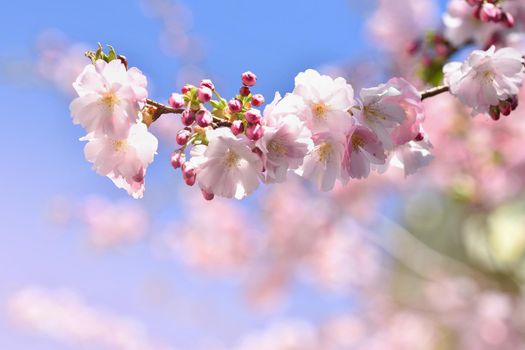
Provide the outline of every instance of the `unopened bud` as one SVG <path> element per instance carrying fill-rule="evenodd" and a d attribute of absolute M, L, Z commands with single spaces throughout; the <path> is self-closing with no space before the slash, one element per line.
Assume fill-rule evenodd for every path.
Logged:
<path fill-rule="evenodd" d="M 213 117 L 209 111 L 205 109 L 202 109 L 195 113 L 195 117 L 196 121 L 199 126 L 204 128 L 210 126 L 213 121 Z"/>
<path fill-rule="evenodd" d="M 500 119 L 500 110 L 498 106 L 490 106 L 489 110 L 489 114 L 492 119 L 496 121 Z"/>
<path fill-rule="evenodd" d="M 242 109 L 242 103 L 240 100 L 236 99 L 231 99 L 228 103 L 228 107 L 231 113 L 237 113 L 241 111 Z"/>
<path fill-rule="evenodd" d="M 193 85 L 187 84 L 181 88 L 182 95 L 183 94 L 185 94 L 191 91 L 194 87 Z"/>
<path fill-rule="evenodd" d="M 237 120 L 233 121 L 231 126 L 230 128 L 232 132 L 234 135 L 238 135 L 242 133 L 244 130 L 244 125 L 242 121 L 240 120 Z"/>
<path fill-rule="evenodd" d="M 185 105 L 185 103 L 183 95 L 176 93 L 172 93 L 169 98 L 168 102 L 171 107 L 175 109 L 179 109 L 184 107 Z"/>
<path fill-rule="evenodd" d="M 260 111 L 256 109 L 251 109 L 247 111 L 244 113 L 246 120 L 250 123 L 255 124 L 260 123 L 262 117 Z"/>
<path fill-rule="evenodd" d="M 189 162 L 185 162 L 182 166 L 182 175 L 185 182 L 188 186 L 192 186 L 195 184 L 196 180 L 196 170 L 194 165 Z"/>
<path fill-rule="evenodd" d="M 250 87 L 256 84 L 257 78 L 255 74 L 249 71 L 242 73 L 242 83 L 246 86 Z"/>
<path fill-rule="evenodd" d="M 255 141 L 259 140 L 263 135 L 264 131 L 262 126 L 259 124 L 248 124 L 248 126 L 246 130 L 246 135 L 250 140 Z"/>
<path fill-rule="evenodd" d="M 265 100 L 263 95 L 259 94 L 256 94 L 252 96 L 252 105 L 256 107 L 258 107 L 264 104 Z"/>
<path fill-rule="evenodd" d="M 201 87 L 204 86 L 208 88 L 213 91 L 214 89 L 215 91 L 215 87 L 213 83 L 210 79 L 203 79 L 202 81 L 201 79 L 200 85 Z"/>
<path fill-rule="evenodd" d="M 179 151 L 180 152 L 175 152 L 171 157 L 170 161 L 173 168 L 176 169 L 180 168 L 185 162 L 185 155 L 184 153 Z"/>
<path fill-rule="evenodd" d="M 203 189 L 201 189 L 201 193 L 202 193 L 204 199 L 208 201 L 210 201 L 214 199 L 214 194 Z"/>
<path fill-rule="evenodd" d="M 179 131 L 176 136 L 176 142 L 181 146 L 186 144 L 190 138 L 191 137 L 191 133 L 190 131 L 186 129 L 183 129 Z"/>
<path fill-rule="evenodd" d="M 210 101 L 213 95 L 213 93 L 211 89 L 205 86 L 202 86 L 198 88 L 197 95 L 199 101 L 203 103 L 206 103 Z"/>
<path fill-rule="evenodd" d="M 186 126 L 190 126 L 194 123 L 195 119 L 195 117 L 194 112 L 189 109 L 185 109 L 181 115 L 181 119 L 182 123 Z"/>
<path fill-rule="evenodd" d="M 240 88 L 239 93 L 240 95 L 244 97 L 250 95 L 251 92 L 249 88 L 245 86 L 244 86 Z"/>

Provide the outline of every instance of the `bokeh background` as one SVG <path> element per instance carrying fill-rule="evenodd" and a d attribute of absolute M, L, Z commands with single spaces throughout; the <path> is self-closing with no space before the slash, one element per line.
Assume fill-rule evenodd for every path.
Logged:
<path fill-rule="evenodd" d="M 2 129 L 0 156 L 2 163 L 0 251 L 0 349 L 19 350 L 105 349 L 118 350 L 200 349 L 300 349 L 525 349 L 525 313 L 522 290 L 525 279 L 525 153 L 521 144 L 525 134 L 524 109 L 497 123 L 479 117 L 473 119 L 447 95 L 428 101 L 426 128 L 434 145 L 435 159 L 430 167 L 407 179 L 397 170 L 321 194 L 296 178 L 284 185 L 260 188 L 252 198 L 241 202 L 217 199 L 210 203 L 201 200 L 199 190 L 184 187 L 180 172 L 174 172 L 169 163 L 178 123 L 166 115 L 152 129 L 162 143 L 148 174 L 145 199 L 136 201 L 93 172 L 83 158 L 82 129 L 71 123 L 68 107 L 72 94 L 71 82 L 87 62 L 82 53 L 99 43 L 112 45 L 146 74 L 151 98 L 162 101 L 187 82 L 196 83 L 203 77 L 211 78 L 223 96 L 233 96 L 239 87 L 240 74 L 248 69 L 259 75 L 257 90 L 271 100 L 275 91 L 292 91 L 296 73 L 312 67 L 335 76 L 345 76 L 357 89 L 378 84 L 393 75 L 402 75 L 417 84 L 413 60 L 405 55 L 405 45 L 428 29 L 439 28 L 446 1 L 425 0 L 375 1 L 212 1 L 166 0 L 100 1 L 18 1 L 4 3 L 0 12 L 0 93 Z"/>

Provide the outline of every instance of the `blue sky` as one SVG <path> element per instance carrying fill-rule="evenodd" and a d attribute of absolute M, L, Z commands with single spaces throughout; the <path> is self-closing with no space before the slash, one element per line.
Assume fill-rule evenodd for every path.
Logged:
<path fill-rule="evenodd" d="M 94 174 L 83 158 L 82 145 L 77 139 L 83 135 L 82 130 L 70 122 L 67 98 L 51 86 L 25 77 L 22 83 L 6 75 L 5 67 L 0 73 L 0 93 L 2 129 L 0 156 L 3 161 L 0 210 L 3 226 L 0 232 L 0 305 L 10 292 L 29 283 L 54 287 L 66 286 L 79 289 L 90 301 L 141 318 L 157 337 L 184 346 L 190 346 L 198 331 L 194 325 L 182 323 L 181 316 L 146 307 L 139 303 L 145 282 L 160 280 L 175 293 L 178 302 L 188 305 L 203 305 L 217 310 L 216 317 L 223 320 L 224 329 L 218 329 L 210 337 L 221 337 L 232 343 L 240 333 L 283 315 L 316 319 L 334 312 L 343 305 L 350 306 L 349 301 L 335 297 L 329 298 L 315 290 L 298 285 L 289 302 L 274 314 L 263 316 L 254 315 L 239 302 L 238 282 L 196 276 L 176 263 L 154 260 L 147 245 L 138 245 L 115 253 L 97 254 L 87 249 L 79 227 L 55 228 L 45 220 L 45 212 L 51 198 L 58 195 L 77 199 L 95 193 L 118 199 L 126 198 L 126 194 L 113 186 L 110 181 Z M 195 24 L 193 32 L 203 38 L 207 54 L 202 66 L 220 83 L 219 89 L 226 97 L 236 91 L 241 72 L 250 69 L 259 75 L 258 90 L 270 98 L 275 90 L 288 91 L 293 87 L 293 78 L 299 71 L 329 63 L 342 62 L 374 52 L 372 45 L 365 40 L 364 19 L 370 8 L 347 0 L 317 1 L 289 1 L 267 0 L 256 5 L 249 1 L 232 0 L 228 1 L 183 1 L 193 12 Z M 40 32 L 52 28 L 62 31 L 73 41 L 83 42 L 94 46 L 99 42 L 111 44 L 145 72 L 153 88 L 153 95 L 161 99 L 180 87 L 174 86 L 174 76 L 181 63 L 176 58 L 162 54 L 157 41 L 162 27 L 154 18 L 145 16 L 138 1 L 29 1 L 6 1 L 0 12 L 0 31 L 2 38 L 0 61 L 6 67 L 16 67 L 18 63 L 33 62 L 35 40 Z M 151 189 L 152 193 L 165 193 L 161 186 L 169 186 L 173 199 L 168 199 L 163 215 L 167 215 L 180 204 L 177 200 L 179 177 L 173 175 L 166 160 L 170 150 L 162 149 L 147 179 L 160 185 Z M 14 350 L 54 350 L 69 349 L 53 342 L 11 331 L 0 315 L 0 348 Z M 152 209 L 157 203 L 147 195 L 143 203 Z M 308 307 L 314 299 L 320 307 Z"/>

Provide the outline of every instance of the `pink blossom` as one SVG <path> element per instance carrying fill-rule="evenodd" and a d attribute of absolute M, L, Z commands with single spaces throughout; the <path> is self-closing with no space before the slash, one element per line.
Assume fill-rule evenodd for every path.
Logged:
<path fill-rule="evenodd" d="M 453 44 L 454 46 L 459 47 L 472 39 L 480 46 L 484 47 L 488 43 L 492 36 L 498 29 L 500 25 L 493 23 L 484 23 L 474 16 L 475 9 L 464 0 L 451 0 L 449 3 L 447 12 L 443 16 L 443 23 L 445 27 L 444 34 L 445 38 Z"/>
<path fill-rule="evenodd" d="M 325 75 L 321 75 L 316 71 L 310 69 L 298 74 L 295 79 L 295 88 L 293 94 L 302 97 L 306 105 L 305 114 L 301 116 L 313 133 L 319 132 L 334 131 L 343 132 L 351 126 L 351 119 L 348 111 L 354 104 L 354 94 L 352 86 L 348 84 L 345 79 L 341 78 L 333 79 Z"/>
<path fill-rule="evenodd" d="M 431 150 L 432 146 L 428 140 L 423 140 L 421 141 L 411 141 L 405 144 L 395 147 L 390 156 L 389 165 L 403 169 L 405 176 L 412 175 L 420 169 L 430 164 L 430 163 L 434 158 L 430 150 Z"/>
<path fill-rule="evenodd" d="M 368 127 L 376 134 L 386 149 L 390 149 L 393 147 L 392 132 L 406 121 L 406 112 L 400 103 L 410 100 L 410 94 L 408 89 L 404 92 L 400 91 L 397 85 L 403 80 L 392 80 L 384 84 L 370 88 L 362 89 L 360 94 L 362 101 L 362 106 L 357 111 L 357 118 L 359 122 Z M 405 100 L 405 93 L 408 94 Z"/>
<path fill-rule="evenodd" d="M 285 182 L 288 170 L 294 170 L 298 168 L 302 165 L 304 158 L 313 145 L 311 138 L 311 132 L 297 116 L 292 114 L 287 115 L 271 114 L 272 108 L 266 110 L 263 120 L 264 131 L 264 135 L 256 144 L 262 151 L 264 156 L 265 174 L 265 181 L 269 183 L 276 182 Z M 280 100 L 280 96 L 276 96 L 276 102 Z"/>
<path fill-rule="evenodd" d="M 323 191 L 330 191 L 334 186 L 337 179 L 341 179 L 341 166 L 345 150 L 344 138 L 341 134 L 333 135 L 329 133 L 322 133 L 314 135 L 313 139 L 315 146 L 305 158 L 302 167 L 295 172 L 305 178 L 314 181 L 319 189 Z"/>
<path fill-rule="evenodd" d="M 259 156 L 252 151 L 249 141 L 244 137 L 238 136 L 234 136 L 229 128 L 219 128 L 207 132 L 208 146 L 200 145 L 193 148 L 191 153 L 192 157 L 190 162 L 196 166 L 197 172 L 197 179 L 199 186 L 208 192 L 222 197 L 241 199 L 250 194 L 257 189 L 259 182 L 258 178 L 262 171 L 262 162 Z"/>
<path fill-rule="evenodd" d="M 468 59 L 464 63 L 456 62 L 449 63 L 444 67 L 445 79 L 446 83 L 450 86 L 450 92 L 457 97 L 463 103 L 473 109 L 473 114 L 480 113 L 488 113 L 491 106 L 497 106 L 501 100 L 505 100 L 515 95 L 517 95 L 525 77 L 522 54 L 517 50 L 512 48 L 507 48 L 496 50 L 494 46 L 486 51 L 476 50 L 472 52 Z"/>
<path fill-rule="evenodd" d="M 157 150 L 158 142 L 155 136 L 148 132 L 146 125 L 142 123 L 138 123 L 130 127 L 129 135 L 125 138 L 120 139 L 105 135 L 98 135 L 91 133 L 80 140 L 88 141 L 84 150 L 86 159 L 93 164 L 93 169 L 99 174 L 103 176 L 107 176 L 114 182 L 117 187 L 126 189 L 134 198 L 142 198 L 144 191 L 144 178 L 148 165 L 152 162 Z"/>
<path fill-rule="evenodd" d="M 145 76 L 135 67 L 127 71 L 123 63 L 119 60 L 114 60 L 108 63 L 99 59 L 94 65 L 90 64 L 86 66 L 73 85 L 79 96 L 69 104 L 74 123 L 82 125 L 89 133 L 102 134 L 107 134 L 117 138 L 125 138 L 132 124 L 136 123 L 140 118 L 139 113 L 145 102 L 147 95 L 147 82 Z"/>
<path fill-rule="evenodd" d="M 392 131 L 392 138 L 394 145 L 402 145 L 415 139 L 421 131 L 421 125 L 424 120 L 424 110 L 420 94 L 416 88 L 407 81 L 402 78 L 393 78 L 388 82 L 402 93 L 397 98 L 399 104 L 405 112 L 405 119 L 401 125 Z"/>
<path fill-rule="evenodd" d="M 347 135 L 346 138 L 346 143 L 343 161 L 343 169 L 342 173 L 344 178 L 367 178 L 370 172 L 371 164 L 385 164 L 386 158 L 385 150 L 378 138 L 370 129 L 360 125 L 354 125 Z"/>

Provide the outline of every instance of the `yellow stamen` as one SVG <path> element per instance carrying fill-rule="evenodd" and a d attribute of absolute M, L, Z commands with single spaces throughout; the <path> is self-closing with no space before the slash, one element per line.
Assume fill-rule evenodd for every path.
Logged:
<path fill-rule="evenodd" d="M 332 151 L 332 145 L 328 143 L 322 143 L 324 144 L 320 145 L 317 152 L 318 152 L 319 160 L 321 162 L 327 162 L 330 158 Z"/>
<path fill-rule="evenodd" d="M 282 156 L 286 154 L 287 150 L 286 146 L 285 146 L 277 139 L 273 139 L 269 142 L 268 147 L 268 149 L 273 153 L 279 156 Z"/>
<path fill-rule="evenodd" d="M 109 91 L 103 95 L 101 100 L 103 104 L 107 107 L 111 109 L 112 108 L 119 102 L 119 100 L 115 93 L 113 91 Z"/>
<path fill-rule="evenodd" d="M 115 140 L 114 143 L 114 148 L 116 152 L 119 152 L 123 150 L 127 145 L 127 141 L 124 139 L 120 139 L 122 140 Z"/>
<path fill-rule="evenodd" d="M 327 112 L 327 108 L 325 104 L 323 103 L 318 103 L 314 105 L 313 105 L 312 109 L 313 113 L 316 118 L 320 119 L 324 118 L 325 113 Z"/>
<path fill-rule="evenodd" d="M 228 150 L 225 157 L 224 161 L 227 167 L 230 168 L 235 167 L 238 165 L 239 157 L 236 153 L 230 150 Z"/>
<path fill-rule="evenodd" d="M 353 149 L 356 149 L 360 147 L 363 147 L 365 143 L 364 139 L 359 135 L 353 135 L 351 140 Z"/>

